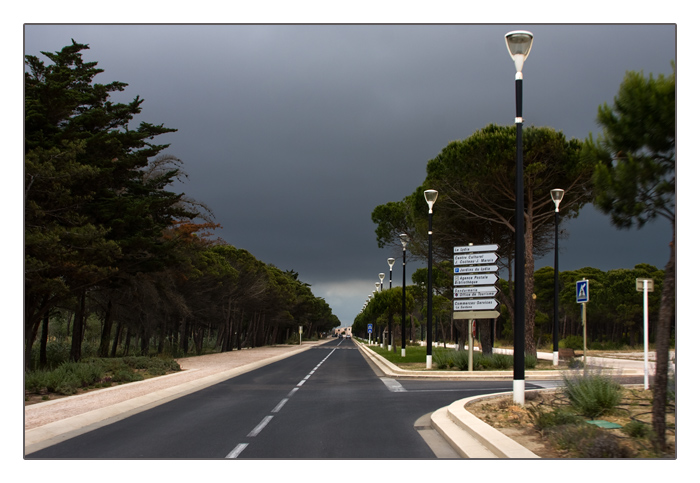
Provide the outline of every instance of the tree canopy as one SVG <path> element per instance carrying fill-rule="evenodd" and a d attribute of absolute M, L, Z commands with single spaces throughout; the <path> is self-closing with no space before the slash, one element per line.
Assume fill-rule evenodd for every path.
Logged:
<path fill-rule="evenodd" d="M 454 246 L 473 244 L 499 244 L 500 264 L 511 274 L 510 265 L 514 255 L 514 231 L 516 128 L 489 125 L 464 140 L 450 142 L 438 156 L 428 162 L 426 180 L 413 193 L 400 202 L 391 202 L 374 208 L 372 219 L 376 224 L 377 241 L 380 247 L 398 243 L 399 233 L 407 233 L 412 238 L 408 248 L 414 255 L 423 258 L 427 253 L 427 209 L 423 196 L 424 189 L 437 189 L 439 196 L 434 208 L 433 231 L 433 244 L 436 261 L 451 260 Z M 554 222 L 554 206 L 549 192 L 556 187 L 567 192 L 560 207 L 562 221 L 575 217 L 583 206 L 592 200 L 591 176 L 593 168 L 592 159 L 581 156 L 582 143 L 575 139 L 566 139 L 563 133 L 544 127 L 530 127 L 523 131 L 526 259 L 526 351 L 533 354 L 536 350 L 533 336 L 535 311 L 532 303 L 534 260 L 552 249 Z M 501 301 L 512 314 L 512 299 L 501 292 Z"/>
<path fill-rule="evenodd" d="M 671 222 L 672 232 L 669 261 L 666 266 L 661 304 L 659 310 L 656 350 L 656 370 L 654 390 L 653 424 L 657 437 L 654 444 L 661 450 L 665 449 L 665 423 L 666 391 L 668 383 L 668 353 L 671 328 L 675 315 L 675 284 L 676 256 L 675 245 L 676 223 L 676 195 L 675 191 L 676 169 L 675 135 L 676 129 L 675 78 L 675 67 L 672 75 L 645 76 L 642 72 L 627 72 L 611 107 L 606 103 L 599 107 L 597 121 L 604 131 L 595 143 L 590 136 L 586 144 L 586 153 L 598 160 L 594 177 L 597 205 L 620 228 L 640 227 L 659 216 Z"/>
<path fill-rule="evenodd" d="M 94 78 L 104 71 L 94 62 L 84 62 L 83 53 L 89 45 L 74 42 L 57 52 L 42 52 L 49 63 L 29 54 L 25 58 L 25 365 L 32 365 L 32 347 L 38 336 L 42 343 L 39 363 L 46 363 L 46 344 L 50 331 L 61 333 L 55 326 L 70 313 L 64 335 L 71 340 L 70 358 L 80 360 L 88 320 L 99 319 L 101 328 L 94 355 L 106 356 L 129 352 L 132 337 L 140 341 L 140 353 L 148 353 L 154 342 L 159 353 L 169 344 L 171 352 L 187 353 L 192 342 L 199 353 L 205 337 L 215 337 L 220 350 L 283 342 L 294 325 L 302 325 L 310 336 L 340 325 L 329 306 L 293 274 L 259 261 L 250 252 L 210 238 L 219 226 L 206 205 L 169 189 L 175 182 L 187 179 L 182 160 L 167 152 L 168 144 L 155 141 L 175 129 L 143 122 L 133 127 L 143 102 L 138 96 L 128 103 L 112 102 L 110 95 L 127 89 L 126 82 L 96 83 Z"/>

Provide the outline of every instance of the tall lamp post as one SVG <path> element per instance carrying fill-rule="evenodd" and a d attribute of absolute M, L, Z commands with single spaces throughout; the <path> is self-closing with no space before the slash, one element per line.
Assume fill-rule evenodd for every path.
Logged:
<path fill-rule="evenodd" d="M 393 321 L 389 319 L 388 323 L 389 331 L 389 342 L 388 347 L 391 352 L 393 345 Z M 389 283 L 389 288 L 392 289 L 392 278 L 393 266 L 395 262 L 395 258 L 387 258 L 387 262 L 390 268 Z"/>
<path fill-rule="evenodd" d="M 405 325 L 406 321 L 406 247 L 409 240 L 408 235 L 404 233 L 399 236 L 403 249 L 403 269 L 402 292 L 402 337 L 401 356 L 405 358 L 406 352 L 406 329 Z"/>
<path fill-rule="evenodd" d="M 424 197 L 429 207 L 428 242 L 428 273 L 427 307 L 427 327 L 426 350 L 426 369 L 432 369 L 432 224 L 433 206 L 438 196 L 438 190 L 424 190 Z"/>
<path fill-rule="evenodd" d="M 514 360 L 513 393 L 514 403 L 523 406 L 525 402 L 524 392 L 525 384 L 525 269 L 524 196 L 523 163 L 522 128 L 522 84 L 523 80 L 522 69 L 525 61 L 530 52 L 533 39 L 532 33 L 527 31 L 512 31 L 504 35 L 507 47 L 516 67 L 515 83 L 516 97 L 516 191 L 515 216 L 515 247 L 514 338 Z"/>
<path fill-rule="evenodd" d="M 555 205 L 555 244 L 554 267 L 554 305 L 553 328 L 553 365 L 558 367 L 558 350 L 559 328 L 559 275 L 558 244 L 559 207 L 564 195 L 564 190 L 560 189 L 552 189 L 550 192 L 553 201 Z"/>

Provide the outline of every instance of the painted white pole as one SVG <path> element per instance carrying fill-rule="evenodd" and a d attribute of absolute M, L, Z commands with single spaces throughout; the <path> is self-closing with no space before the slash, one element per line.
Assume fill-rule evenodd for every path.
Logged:
<path fill-rule="evenodd" d="M 644 386 L 645 390 L 649 390 L 648 369 L 648 280 L 644 278 L 643 283 L 643 296 L 644 294 L 643 302 L 644 324 Z"/>

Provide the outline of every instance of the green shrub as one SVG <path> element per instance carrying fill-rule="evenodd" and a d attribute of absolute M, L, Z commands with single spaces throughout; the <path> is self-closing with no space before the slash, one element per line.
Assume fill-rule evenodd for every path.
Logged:
<path fill-rule="evenodd" d="M 453 360 L 457 357 L 456 353 L 460 351 L 436 350 L 433 355 L 433 361 L 438 369 L 448 369 L 455 365 Z"/>
<path fill-rule="evenodd" d="M 576 350 L 583 350 L 583 337 L 578 335 L 570 335 L 559 341 L 560 347 L 573 349 Z"/>
<path fill-rule="evenodd" d="M 547 411 L 541 406 L 527 407 L 528 416 L 535 427 L 539 430 L 549 429 L 557 426 L 582 424 L 584 421 L 581 417 L 564 408 L 554 407 L 551 411 Z"/>
<path fill-rule="evenodd" d="M 590 418 L 594 418 L 610 412 L 619 404 L 622 398 L 622 387 L 609 377 L 601 374 L 584 372 L 580 375 L 576 375 L 572 377 L 564 375 L 564 393 L 570 401 L 576 411 Z"/>
<path fill-rule="evenodd" d="M 632 451 L 621 443 L 614 435 L 600 431 L 594 438 L 582 444 L 581 451 L 582 458 L 629 458 L 633 456 Z"/>
<path fill-rule="evenodd" d="M 646 438 L 652 434 L 652 428 L 647 424 L 641 421 L 633 420 L 626 424 L 622 429 L 624 433 L 634 438 Z"/>

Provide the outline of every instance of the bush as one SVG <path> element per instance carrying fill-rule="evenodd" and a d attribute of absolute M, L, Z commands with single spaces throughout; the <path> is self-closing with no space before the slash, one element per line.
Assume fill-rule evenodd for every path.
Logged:
<path fill-rule="evenodd" d="M 581 449 L 581 456 L 584 458 L 629 458 L 633 456 L 632 451 L 621 443 L 614 435 L 600 431 L 594 438 L 584 443 Z"/>
<path fill-rule="evenodd" d="M 546 411 L 540 406 L 535 406 L 527 408 L 529 418 L 538 430 L 543 430 L 565 425 L 575 425 L 583 423 L 583 418 L 565 409 L 557 407 L 550 411 Z"/>
<path fill-rule="evenodd" d="M 652 434 L 652 428 L 647 424 L 641 421 L 633 420 L 625 425 L 622 429 L 623 432 L 631 437 L 636 438 L 645 438 Z"/>
<path fill-rule="evenodd" d="M 559 341 L 559 346 L 576 350 L 583 350 L 583 337 L 576 335 L 570 335 Z"/>
<path fill-rule="evenodd" d="M 454 365 L 455 367 L 454 360 L 457 356 L 458 351 L 436 350 L 433 355 L 433 361 L 438 369 L 448 369 Z"/>
<path fill-rule="evenodd" d="M 620 402 L 622 398 L 622 387 L 610 378 L 601 374 L 593 374 L 584 372 L 582 375 L 578 375 L 571 377 L 564 375 L 563 379 L 565 384 L 564 393 L 568 398 L 575 409 L 580 413 L 589 418 L 594 418 L 612 411 Z"/>

